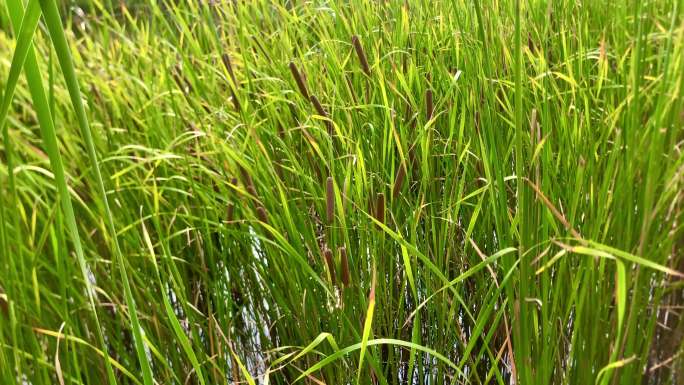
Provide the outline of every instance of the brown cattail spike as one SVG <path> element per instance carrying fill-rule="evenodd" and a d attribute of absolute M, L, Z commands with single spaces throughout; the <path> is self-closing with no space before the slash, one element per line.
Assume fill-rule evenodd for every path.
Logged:
<path fill-rule="evenodd" d="M 429 121 L 433 116 L 433 94 L 432 90 L 428 89 L 426 92 L 426 119 Z"/>
<path fill-rule="evenodd" d="M 325 110 L 320 102 L 315 95 L 311 95 L 310 99 L 313 105 L 317 112 L 320 116 L 327 117 L 327 114 Z"/>
<path fill-rule="evenodd" d="M 258 206 L 256 210 L 257 211 L 257 215 L 259 220 L 264 223 L 268 223 L 268 216 L 266 210 L 263 206 Z"/>
<path fill-rule="evenodd" d="M 232 180 L 231 181 L 230 183 L 232 188 L 237 188 L 239 181 L 238 183 L 238 178 L 234 177 L 230 179 Z"/>
<path fill-rule="evenodd" d="M 398 196 L 401 191 L 405 177 L 406 174 L 406 170 L 404 165 L 402 161 L 397 172 L 394 183 L 392 195 L 392 196 L 394 200 Z"/>
<path fill-rule="evenodd" d="M 345 247 L 339 247 L 338 251 L 340 255 L 341 270 L 341 280 L 345 287 L 348 287 L 350 283 L 350 275 L 348 259 Z"/>
<path fill-rule="evenodd" d="M 331 250 L 326 248 L 324 252 L 324 255 L 325 259 L 330 275 L 332 284 L 335 285 L 336 281 L 335 266 L 333 258 L 333 254 Z"/>
<path fill-rule="evenodd" d="M 370 68 L 367 59 L 360 41 L 357 35 L 353 35 L 352 38 L 352 43 L 359 59 L 363 70 L 369 77 L 371 75 Z"/>
<path fill-rule="evenodd" d="M 247 171 L 246 169 L 239 165 L 238 164 L 239 171 L 242 178 L 242 181 L 245 186 L 247 186 L 253 183 L 251 177 Z"/>
<path fill-rule="evenodd" d="M 334 189 L 333 178 L 328 176 L 326 183 L 326 216 L 328 224 L 332 224 L 334 220 L 335 202 Z"/>
<path fill-rule="evenodd" d="M 376 209 L 375 216 L 376 220 L 383 224 L 385 223 L 385 197 L 383 193 L 379 193 L 378 195 L 377 193 L 376 205 Z"/>
<path fill-rule="evenodd" d="M 256 189 L 253 180 L 247 170 L 241 167 L 240 168 L 240 172 L 242 177 L 242 181 L 248 193 L 254 197 L 256 197 Z"/>
<path fill-rule="evenodd" d="M 294 62 L 290 62 L 289 65 L 290 70 L 296 82 L 301 94 L 309 101 L 310 97 L 307 89 L 306 84 L 301 74 L 297 68 Z"/>

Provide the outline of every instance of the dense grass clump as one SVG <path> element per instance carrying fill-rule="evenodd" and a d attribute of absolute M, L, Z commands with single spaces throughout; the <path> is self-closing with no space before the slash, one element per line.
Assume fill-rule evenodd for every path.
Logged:
<path fill-rule="evenodd" d="M 538 1 L 221 1 L 5 0 L 0 13 L 0 384 L 421 384 L 682 384 L 684 378 L 684 1 Z"/>

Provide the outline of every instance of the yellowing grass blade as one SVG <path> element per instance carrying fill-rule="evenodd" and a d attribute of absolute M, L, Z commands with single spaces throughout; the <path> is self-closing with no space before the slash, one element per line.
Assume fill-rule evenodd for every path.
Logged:
<path fill-rule="evenodd" d="M 363 330 L 362 339 L 360 347 L 360 356 L 358 369 L 357 374 L 357 384 L 359 383 L 361 371 L 362 371 L 364 357 L 367 347 L 369 337 L 371 333 L 373 317 L 375 305 L 375 295 L 376 275 L 376 271 L 373 267 L 373 274 L 371 288 L 369 296 L 369 300 L 367 312 Z"/>

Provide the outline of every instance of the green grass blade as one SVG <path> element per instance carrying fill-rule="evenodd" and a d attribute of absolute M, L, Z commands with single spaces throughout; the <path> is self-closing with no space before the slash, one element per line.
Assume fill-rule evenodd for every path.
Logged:
<path fill-rule="evenodd" d="M 368 306 L 364 323 L 363 330 L 362 339 L 360 345 L 360 355 L 358 368 L 356 382 L 359 383 L 368 342 L 370 335 L 372 331 L 373 317 L 375 308 L 375 286 L 376 280 L 375 269 L 373 269 L 373 275 L 371 287 L 368 302 Z"/>
<path fill-rule="evenodd" d="M 427 354 L 446 364 L 450 367 L 455 370 L 461 375 L 463 374 L 454 363 L 443 355 L 433 349 L 432 349 L 406 341 L 393 339 L 381 338 L 366 341 L 366 343 L 359 343 L 343 348 L 308 368 L 295 380 L 295 383 L 307 376 L 321 369 L 335 361 L 354 351 L 359 350 L 365 345 L 366 347 L 382 345 L 393 345 L 417 350 Z"/>
<path fill-rule="evenodd" d="M 153 385 L 151 366 L 147 359 L 135 302 L 126 270 L 125 262 L 119 244 L 117 234 L 103 181 L 91 131 L 82 101 L 80 89 L 72 61 L 71 54 L 61 21 L 58 9 L 54 0 L 40 0 L 40 4 L 61 69 L 68 88 L 71 101 L 77 117 L 82 136 L 85 142 L 88 155 L 95 176 L 95 180 L 104 206 L 106 223 L 111 237 L 116 261 L 120 272 L 123 285 L 137 354 L 142 373 L 142 377 L 145 385 Z"/>
<path fill-rule="evenodd" d="M 109 359 L 102 329 L 95 304 L 95 292 L 88 274 L 90 270 L 85 259 L 83 247 L 80 238 L 69 194 L 63 165 L 57 144 L 57 140 L 53 122 L 34 51 L 30 43 L 24 41 L 19 43 L 25 59 L 24 67 L 34 107 L 41 131 L 41 135 L 51 164 L 70 236 L 73 243 L 83 279 L 86 285 L 89 301 L 90 309 L 93 314 L 96 326 L 96 331 L 104 358 L 108 381 L 110 385 L 116 384 L 114 373 Z M 23 16 L 22 29 L 19 34 L 19 38 L 32 40 L 24 28 L 25 22 L 33 23 L 35 15 L 40 15 L 39 2 L 31 2 L 25 13 L 19 0 L 7 0 L 7 8 L 14 25 L 18 25 Z M 11 91 L 4 94 L 11 95 Z"/>

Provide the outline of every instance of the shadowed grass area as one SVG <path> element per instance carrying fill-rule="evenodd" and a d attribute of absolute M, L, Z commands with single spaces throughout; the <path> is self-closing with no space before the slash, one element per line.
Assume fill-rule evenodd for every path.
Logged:
<path fill-rule="evenodd" d="M 49 384 L 480 384 L 678 384 L 684 380 L 684 187 L 684 0 L 629 1 L 607 6 L 598 2 L 542 1 L 314 1 L 310 2 L 222 1 L 5 0 L 0 15 L 0 383 Z"/>

